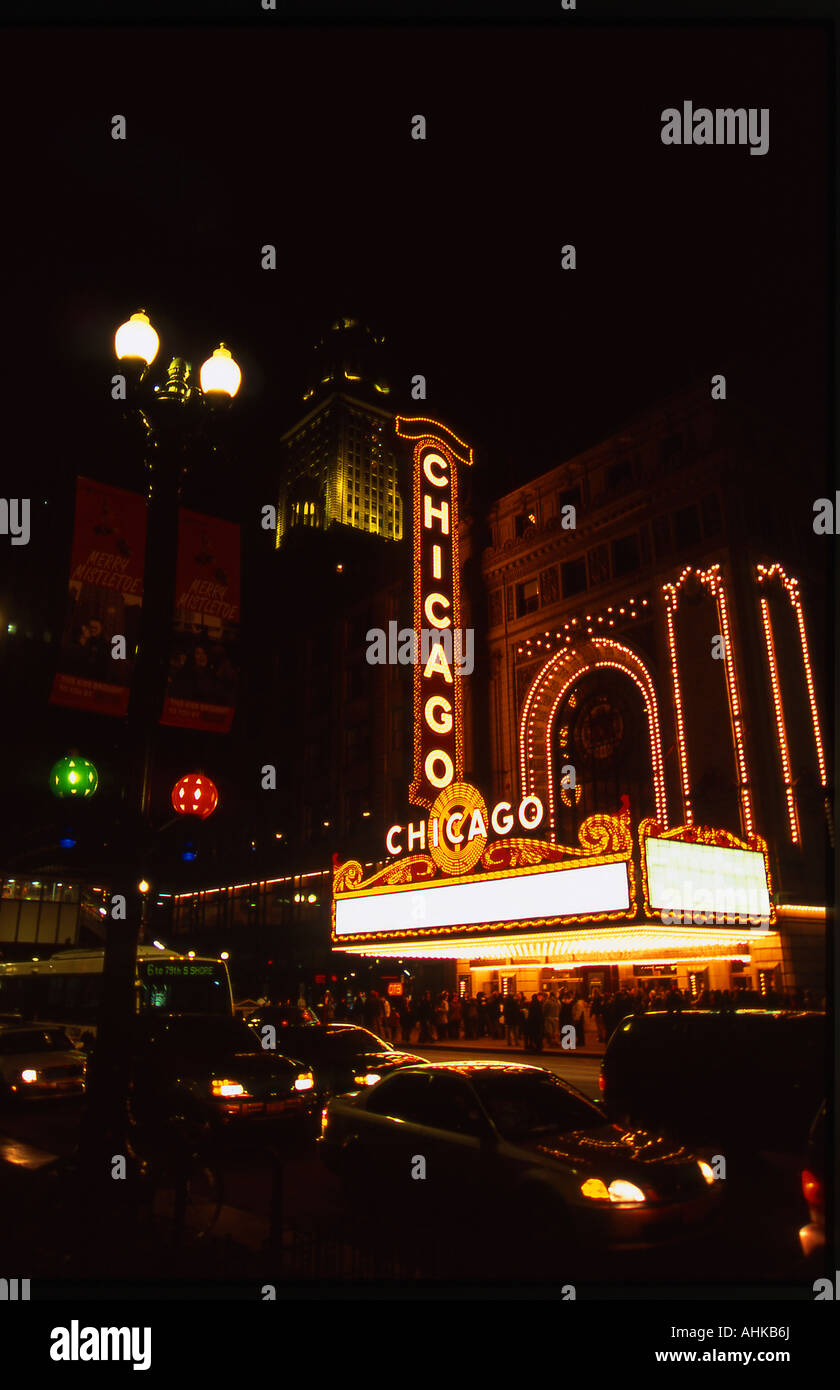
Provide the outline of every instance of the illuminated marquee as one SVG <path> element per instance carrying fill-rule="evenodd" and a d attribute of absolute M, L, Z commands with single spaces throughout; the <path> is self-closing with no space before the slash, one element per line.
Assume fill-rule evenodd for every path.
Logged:
<path fill-rule="evenodd" d="M 389 827 L 384 842 L 390 861 L 368 871 L 355 859 L 334 867 L 331 938 L 341 950 L 361 954 L 455 958 L 469 948 L 474 955 L 542 960 L 554 955 L 572 964 L 636 959 L 745 959 L 746 939 L 775 922 L 765 842 L 752 833 L 750 800 L 724 586 L 717 566 L 699 576 L 717 601 L 725 643 L 726 671 L 746 839 L 689 824 L 667 830 L 667 804 L 656 698 L 650 674 L 633 652 L 608 638 L 592 638 L 586 652 L 557 654 L 530 688 L 521 720 L 522 794 L 519 801 L 501 801 L 489 808 L 479 790 L 463 780 L 463 714 L 458 640 L 461 634 L 457 464 L 472 465 L 472 450 L 445 427 L 427 418 L 396 418 L 397 434 L 414 442 L 414 567 L 413 612 L 415 651 L 424 653 L 414 668 L 414 759 L 408 800 L 429 814 Z M 643 912 L 661 925 L 640 922 L 630 812 L 591 815 L 579 828 L 577 846 L 555 843 L 550 731 L 559 697 L 583 670 L 603 666 L 621 669 L 637 683 L 647 704 L 656 815 L 639 826 Z M 691 818 L 673 619 L 686 571 L 665 593 L 677 707 L 678 743 L 687 823 Z M 533 760 L 538 715 L 548 792 L 547 805 L 537 796 Z M 434 633 L 430 646 L 421 636 Z"/>
<path fill-rule="evenodd" d="M 423 629 L 436 631 L 441 637 L 432 643 L 426 661 L 414 664 L 414 775 L 408 799 L 429 810 L 442 790 L 461 780 L 463 773 L 463 710 L 457 644 L 463 643 L 460 609 L 460 571 L 458 549 L 458 497 L 457 464 L 472 465 L 472 449 L 440 423 L 421 417 L 396 417 L 396 431 L 400 437 L 414 441 L 414 628 L 418 652 Z"/>
<path fill-rule="evenodd" d="M 365 878 L 361 863 L 349 860 L 335 871 L 333 889 L 333 938 L 353 943 L 400 934 L 407 939 L 485 931 L 634 917 L 636 896 L 629 815 L 591 817 L 580 826 L 578 846 L 563 846 L 536 839 L 515 837 L 490 841 L 480 832 L 470 840 L 467 831 L 484 804 L 479 792 L 465 784 L 453 784 L 453 797 L 461 807 L 457 813 L 441 815 L 437 802 L 422 830 L 431 853 L 408 854 Z M 518 808 L 519 821 L 528 825 L 528 817 L 545 814 L 537 797 L 525 798 Z M 508 803 L 498 803 L 489 818 L 497 825 L 506 825 L 514 814 Z M 419 838 L 420 826 L 392 827 L 389 836 L 405 829 Z M 441 835 L 449 823 L 452 843 L 441 844 Z M 432 845 L 432 826 L 438 821 L 438 845 Z"/>
<path fill-rule="evenodd" d="M 644 910 L 647 916 L 660 918 L 665 924 L 732 925 L 765 929 L 775 922 L 775 910 L 771 895 L 766 841 L 754 834 L 743 840 L 724 830 L 686 825 L 665 831 L 653 819 L 641 821 L 639 829 Z"/>

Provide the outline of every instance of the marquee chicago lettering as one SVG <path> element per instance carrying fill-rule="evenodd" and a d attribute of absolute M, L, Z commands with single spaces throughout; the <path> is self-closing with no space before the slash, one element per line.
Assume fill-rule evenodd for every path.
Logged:
<path fill-rule="evenodd" d="M 455 848 L 468 844 L 478 837 L 486 839 L 489 828 L 498 836 L 506 836 L 514 827 L 513 807 L 508 801 L 501 801 L 494 806 L 491 813 L 486 818 L 481 809 L 459 809 L 444 818 L 434 817 L 407 826 L 393 825 L 386 835 L 386 847 L 390 855 L 401 854 L 404 848 L 409 853 L 434 849 L 447 844 Z M 523 831 L 530 832 L 540 826 L 544 816 L 544 805 L 538 796 L 528 795 L 519 803 L 517 818 Z M 405 846 L 398 842 L 404 831 L 408 831 Z"/>

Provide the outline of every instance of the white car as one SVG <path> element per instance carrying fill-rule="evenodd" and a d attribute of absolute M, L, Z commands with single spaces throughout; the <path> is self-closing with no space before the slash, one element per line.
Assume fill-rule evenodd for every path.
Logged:
<path fill-rule="evenodd" d="M 2 1024 L 0 1028 L 0 1099 L 15 1100 L 43 1099 L 82 1094 L 85 1088 L 86 1058 L 73 1045 L 66 1031 L 58 1025 L 44 1024 Z"/>

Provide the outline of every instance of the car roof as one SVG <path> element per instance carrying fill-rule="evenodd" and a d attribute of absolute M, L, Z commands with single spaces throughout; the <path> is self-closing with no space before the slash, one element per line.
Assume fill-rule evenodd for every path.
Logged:
<path fill-rule="evenodd" d="M 628 1014 L 621 1022 L 625 1022 L 629 1019 L 636 1021 L 660 1019 L 695 1018 L 726 1020 L 745 1018 L 825 1018 L 825 1010 L 796 1010 L 752 1008 L 748 1009 L 698 1009 L 690 1007 L 682 1010 L 647 1010 L 638 1014 Z"/>
<path fill-rule="evenodd" d="M 67 1024 L 49 1021 L 27 1022 L 10 1021 L 0 1021 L 0 1033 L 41 1032 L 48 1030 L 54 1030 L 67 1031 Z"/>
<path fill-rule="evenodd" d="M 399 1074 L 422 1071 L 427 1072 L 457 1073 L 468 1077 L 484 1073 L 511 1074 L 523 1074 L 532 1073 L 542 1075 L 556 1075 L 544 1068 L 507 1061 L 464 1060 L 460 1061 L 425 1063 L 399 1069 Z M 557 1077 L 558 1081 L 564 1079 Z"/>

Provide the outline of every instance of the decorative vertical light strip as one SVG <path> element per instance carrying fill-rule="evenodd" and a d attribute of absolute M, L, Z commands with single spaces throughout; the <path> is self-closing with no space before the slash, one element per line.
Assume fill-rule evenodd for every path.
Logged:
<path fill-rule="evenodd" d="M 707 572 L 698 572 L 699 579 L 708 586 L 717 603 L 724 643 L 724 660 L 739 783 L 744 831 L 747 836 L 754 834 L 752 807 L 744 746 L 743 723 L 731 639 L 725 588 L 719 565 L 715 564 Z"/>
<path fill-rule="evenodd" d="M 828 790 L 828 776 L 822 739 L 811 664 L 804 619 L 804 611 L 797 580 L 788 576 L 781 564 L 775 563 L 771 566 L 756 564 L 756 579 L 758 586 L 762 587 L 776 576 L 783 585 L 796 615 L 806 687 L 807 691 L 821 787 L 825 794 Z M 834 828 L 830 802 L 826 794 L 824 803 L 831 844 L 834 845 Z"/>
<path fill-rule="evenodd" d="M 753 816 L 743 733 L 743 722 L 732 648 L 725 589 L 719 564 L 715 563 L 706 570 L 700 570 L 690 566 L 685 566 L 676 583 L 663 586 L 667 604 L 670 597 L 672 612 L 676 611 L 679 591 L 688 576 L 693 574 L 702 587 L 706 588 L 715 600 L 724 643 L 724 664 L 740 802 L 744 833 L 748 836 L 753 833 Z M 676 663 L 676 647 L 673 648 L 672 663 Z"/>
<path fill-rule="evenodd" d="M 790 765 L 781 694 L 768 600 L 762 595 L 760 602 L 768 662 L 783 780 L 792 843 L 797 844 L 801 842 L 796 802 Z"/>
<path fill-rule="evenodd" d="M 683 818 L 686 825 L 693 825 L 693 810 L 691 801 L 683 709 L 677 657 L 677 649 L 674 617 L 677 603 L 677 591 L 673 584 L 662 586 L 665 598 L 668 643 L 671 665 L 676 722 L 678 755 L 683 804 Z"/>

